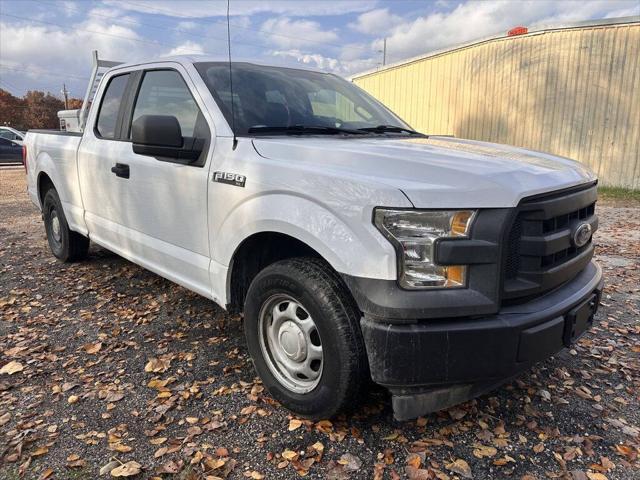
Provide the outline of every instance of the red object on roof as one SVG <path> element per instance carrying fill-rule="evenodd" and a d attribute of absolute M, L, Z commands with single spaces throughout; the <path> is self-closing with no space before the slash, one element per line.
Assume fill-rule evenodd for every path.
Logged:
<path fill-rule="evenodd" d="M 527 34 L 528 32 L 528 28 L 526 27 L 521 26 L 517 26 L 508 31 L 507 34 L 509 36 L 513 36 Z"/>

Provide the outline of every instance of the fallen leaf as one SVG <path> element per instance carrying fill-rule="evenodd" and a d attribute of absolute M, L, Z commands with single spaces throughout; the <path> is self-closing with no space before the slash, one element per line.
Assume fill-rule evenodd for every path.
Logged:
<path fill-rule="evenodd" d="M 409 480 L 431 480 L 434 478 L 429 470 L 425 469 L 419 469 L 410 465 L 406 467 L 405 471 Z M 393 478 L 400 478 L 398 477 L 392 477 Z M 448 480 L 448 475 L 447 478 Z"/>
<path fill-rule="evenodd" d="M 11 361 L 3 366 L 0 370 L 0 374 L 5 374 L 12 375 L 19 372 L 23 371 L 24 368 L 22 364 L 14 360 L 15 361 Z"/>
<path fill-rule="evenodd" d="M 604 474 L 596 472 L 586 472 L 586 474 L 589 479 L 590 480 L 608 480 L 607 478 Z"/>
<path fill-rule="evenodd" d="M 164 464 L 158 469 L 158 473 L 176 474 L 180 471 L 182 467 L 181 462 L 177 463 L 175 461 L 171 460 Z"/>
<path fill-rule="evenodd" d="M 154 454 L 154 458 L 158 458 L 164 455 L 168 452 L 168 448 L 166 447 L 160 447 Z"/>
<path fill-rule="evenodd" d="M 215 451 L 215 455 L 219 457 L 225 457 L 229 456 L 229 454 L 228 449 L 227 449 L 223 447 L 217 447 Z"/>
<path fill-rule="evenodd" d="M 110 475 L 113 477 L 127 477 L 136 475 L 141 472 L 141 465 L 135 461 L 129 461 L 111 470 Z"/>
<path fill-rule="evenodd" d="M 86 462 L 78 455 L 76 454 L 72 454 L 67 457 L 67 467 L 70 468 L 83 468 L 86 466 Z"/>
<path fill-rule="evenodd" d="M 457 459 L 454 461 L 445 465 L 447 469 L 464 477 L 469 479 L 473 478 L 472 472 L 470 467 L 466 461 L 461 459 Z"/>
<path fill-rule="evenodd" d="M 510 455 L 506 455 L 502 458 L 500 458 L 493 461 L 493 464 L 497 466 L 503 466 L 510 462 L 516 463 L 515 459 L 509 456 Z"/>
<path fill-rule="evenodd" d="M 288 430 L 291 431 L 298 429 L 301 425 L 302 427 L 302 421 L 298 419 L 291 419 L 289 423 Z"/>
<path fill-rule="evenodd" d="M 420 465 L 421 465 L 422 461 L 421 457 L 417 454 L 413 453 L 407 457 L 407 464 L 412 467 L 416 469 L 419 469 Z"/>
<path fill-rule="evenodd" d="M 449 409 L 448 412 L 451 418 L 455 420 L 459 420 L 466 416 L 467 415 L 467 411 L 463 410 L 464 409 L 454 407 Z"/>
<path fill-rule="evenodd" d="M 480 444 L 475 444 L 474 446 L 473 455 L 478 458 L 491 457 L 495 456 L 497 454 L 497 450 L 495 447 L 487 446 Z"/>
<path fill-rule="evenodd" d="M 41 474 L 38 478 L 38 480 L 45 480 L 51 477 L 52 474 L 53 476 L 54 470 L 51 468 L 46 468 Z"/>
<path fill-rule="evenodd" d="M 298 457 L 298 454 L 295 452 L 287 449 L 283 452 L 282 453 L 282 457 L 289 461 L 291 461 Z"/>
<path fill-rule="evenodd" d="M 10 421 L 11 417 L 11 416 L 9 412 L 7 412 L 2 415 L 0 415 L 0 426 L 2 426 L 6 424 Z"/>
<path fill-rule="evenodd" d="M 350 453 L 346 453 L 341 456 L 338 462 L 339 464 L 343 465 L 346 470 L 351 471 L 356 471 L 360 469 L 362 465 L 362 461 L 356 456 Z"/>
<path fill-rule="evenodd" d="M 110 391 L 106 396 L 104 400 L 111 403 L 119 401 L 123 399 L 125 395 L 122 392 Z"/>
<path fill-rule="evenodd" d="M 638 455 L 637 451 L 634 448 L 627 445 L 621 444 L 617 444 L 615 447 L 618 453 L 623 456 L 627 457 L 630 461 L 635 461 Z"/>
<path fill-rule="evenodd" d="M 40 447 L 30 453 L 33 456 L 40 456 L 45 454 L 48 453 L 49 449 L 48 447 Z"/>
<path fill-rule="evenodd" d="M 94 354 L 98 353 L 101 349 L 102 347 L 102 343 L 100 342 L 96 342 L 98 343 L 93 343 L 85 344 L 83 347 L 84 351 L 89 354 Z"/>
<path fill-rule="evenodd" d="M 166 360 L 157 358 L 151 358 L 145 366 L 145 372 L 151 372 L 155 373 L 164 372 L 169 368 L 170 364 L 170 360 Z"/>
<path fill-rule="evenodd" d="M 120 465 L 120 463 L 114 460 L 112 461 L 100 468 L 99 473 L 100 475 L 104 475 L 109 473 L 114 469 Z"/>
<path fill-rule="evenodd" d="M 122 453 L 126 453 L 130 452 L 134 449 L 133 448 L 127 445 L 120 443 L 111 443 L 109 446 L 109 450 L 116 451 Z"/>

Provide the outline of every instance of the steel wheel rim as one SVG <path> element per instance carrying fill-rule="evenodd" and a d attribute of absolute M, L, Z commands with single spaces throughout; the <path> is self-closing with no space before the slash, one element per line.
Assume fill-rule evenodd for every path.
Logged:
<path fill-rule="evenodd" d="M 322 345 L 319 332 L 315 323 L 305 307 L 298 301 L 289 295 L 279 294 L 272 296 L 263 303 L 259 314 L 258 325 L 259 341 L 262 355 L 270 371 L 282 386 L 295 393 L 302 394 L 312 391 L 319 384 L 322 374 L 324 361 Z"/>
<path fill-rule="evenodd" d="M 61 232 L 60 221 L 56 211 L 54 209 L 51 213 L 51 230 L 53 238 L 56 243 L 60 243 L 62 238 Z"/>

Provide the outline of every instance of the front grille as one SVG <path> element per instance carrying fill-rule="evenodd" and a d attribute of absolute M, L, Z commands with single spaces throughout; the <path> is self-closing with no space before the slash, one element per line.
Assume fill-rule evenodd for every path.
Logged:
<path fill-rule="evenodd" d="M 597 218 L 595 214 L 595 204 L 597 193 L 595 184 L 584 187 L 525 199 L 519 205 L 507 238 L 506 257 L 504 265 L 504 278 L 503 299 L 510 300 L 542 293 L 552 289 L 572 278 L 588 264 L 593 255 L 593 245 L 591 239 L 584 245 L 577 247 L 572 239 L 576 228 L 583 223 L 588 223 L 594 232 L 597 228 Z"/>
<path fill-rule="evenodd" d="M 508 254 L 507 256 L 505 274 L 507 279 L 511 279 L 516 277 L 520 267 L 520 239 L 522 235 L 522 221 L 519 215 L 518 215 L 515 220 L 510 232 L 508 242 Z"/>

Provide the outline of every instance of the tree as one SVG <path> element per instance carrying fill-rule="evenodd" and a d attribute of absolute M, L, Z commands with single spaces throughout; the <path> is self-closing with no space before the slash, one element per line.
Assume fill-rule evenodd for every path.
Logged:
<path fill-rule="evenodd" d="M 57 112 L 64 109 L 64 102 L 49 93 L 45 93 L 40 91 L 28 91 L 24 99 L 26 106 L 24 118 L 25 122 L 29 128 L 55 129 L 59 127 L 59 120 L 57 116 Z"/>
<path fill-rule="evenodd" d="M 28 91 L 24 97 L 20 98 L 13 95 L 4 89 L 0 89 L 0 126 L 5 125 L 21 130 L 34 129 L 38 128 L 45 129 L 59 129 L 59 120 L 57 116 L 57 112 L 64 109 L 64 102 L 60 99 L 47 92 L 37 91 Z M 69 98 L 69 109 L 77 109 L 81 108 L 82 100 L 74 98 Z"/>
<path fill-rule="evenodd" d="M 17 129 L 24 129 L 24 111 L 26 107 L 23 100 L 13 95 L 9 92 L 3 89 L 0 89 L 0 126 L 10 126 Z"/>
<path fill-rule="evenodd" d="M 83 100 L 81 99 L 73 98 L 69 98 L 68 103 L 68 108 L 71 110 L 80 109 L 82 106 Z"/>

